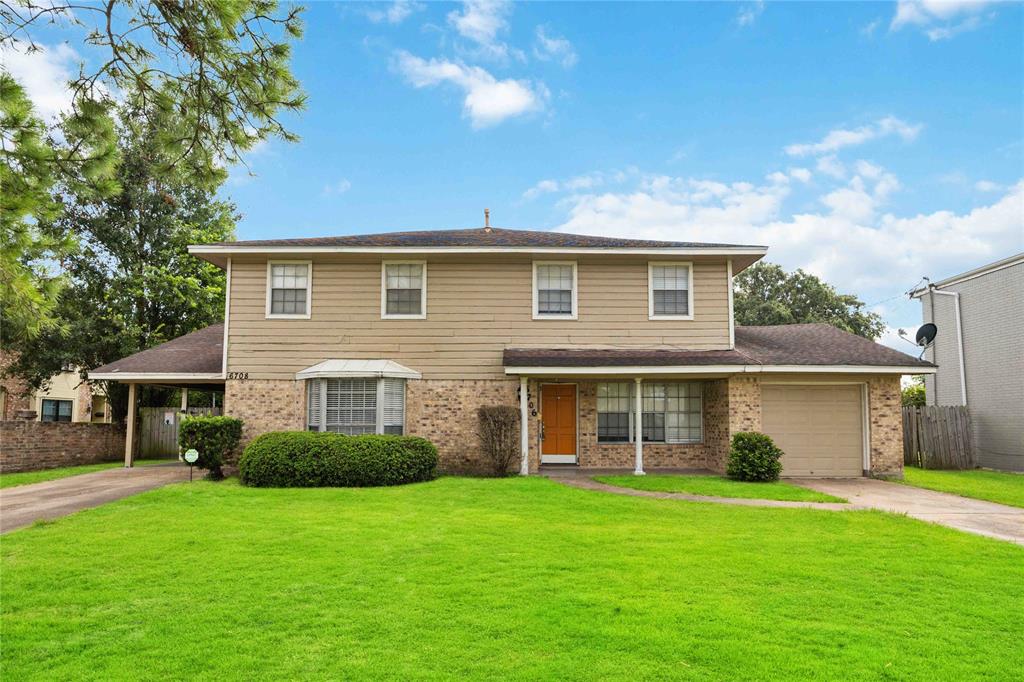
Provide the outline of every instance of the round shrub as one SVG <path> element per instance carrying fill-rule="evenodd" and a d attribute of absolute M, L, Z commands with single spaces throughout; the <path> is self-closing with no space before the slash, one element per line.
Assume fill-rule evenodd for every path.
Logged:
<path fill-rule="evenodd" d="M 247 485 L 258 487 L 360 487 L 396 485 L 434 479 L 437 463 L 437 449 L 431 442 L 419 437 L 387 435 L 347 436 L 333 432 L 269 432 L 253 440 L 245 449 L 239 462 L 240 478 Z"/>
<path fill-rule="evenodd" d="M 766 434 L 754 432 L 740 432 L 733 435 L 727 468 L 727 474 L 729 478 L 742 481 L 763 482 L 778 480 L 782 467 L 780 460 L 783 453 Z"/>
<path fill-rule="evenodd" d="M 182 419 L 178 436 L 179 445 L 183 451 L 194 448 L 200 454 L 195 466 L 209 471 L 208 477 L 214 480 L 223 479 L 222 467 L 226 458 L 238 445 L 241 438 L 243 421 L 236 418 L 221 416 L 193 416 Z"/>

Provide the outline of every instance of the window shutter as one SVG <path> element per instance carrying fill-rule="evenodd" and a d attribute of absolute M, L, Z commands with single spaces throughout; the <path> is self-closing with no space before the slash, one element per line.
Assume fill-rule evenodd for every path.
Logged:
<path fill-rule="evenodd" d="M 383 425 L 383 432 L 387 434 L 402 434 L 404 430 L 404 403 L 405 379 L 383 378 L 381 394 Z"/>
<path fill-rule="evenodd" d="M 307 381 L 308 405 L 308 416 L 307 423 L 309 431 L 321 431 L 322 419 L 321 380 L 317 379 L 312 379 Z"/>

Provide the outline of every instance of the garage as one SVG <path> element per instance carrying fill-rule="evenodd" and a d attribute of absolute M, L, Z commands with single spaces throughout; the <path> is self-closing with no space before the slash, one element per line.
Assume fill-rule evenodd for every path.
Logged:
<path fill-rule="evenodd" d="M 848 477 L 863 476 L 864 467 L 864 407 L 861 384 L 839 385 L 780 384 L 762 386 L 762 428 L 784 452 L 782 475 L 794 477 Z"/>

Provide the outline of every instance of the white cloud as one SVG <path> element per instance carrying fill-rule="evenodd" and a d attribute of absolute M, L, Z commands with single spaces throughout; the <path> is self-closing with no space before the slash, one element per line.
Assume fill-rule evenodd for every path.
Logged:
<path fill-rule="evenodd" d="M 788 170 L 789 176 L 805 183 L 810 182 L 812 175 L 811 171 L 805 168 L 801 168 L 791 168 Z"/>
<path fill-rule="evenodd" d="M 32 101 L 38 115 L 46 121 L 54 121 L 61 112 L 67 113 L 71 110 L 72 96 L 68 88 L 68 82 L 76 76 L 77 64 L 81 59 L 77 52 L 65 43 L 51 46 L 40 45 L 41 50 L 34 52 L 27 52 L 28 46 L 22 41 L 14 40 L 13 45 L 5 44 L 0 50 L 3 66 L 24 88 L 27 96 Z"/>
<path fill-rule="evenodd" d="M 454 10 L 447 15 L 448 23 L 464 38 L 468 39 L 476 45 L 476 53 L 480 56 L 503 60 L 511 54 L 521 60 L 525 58 L 521 51 L 513 49 L 499 39 L 499 35 L 508 31 L 507 15 L 511 13 L 513 7 L 511 3 L 504 0 L 464 0 L 462 11 Z"/>
<path fill-rule="evenodd" d="M 743 27 L 753 25 L 764 10 L 764 4 L 763 0 L 757 0 L 745 5 L 738 10 L 736 17 L 736 22 L 738 26 Z"/>
<path fill-rule="evenodd" d="M 891 326 L 913 327 L 919 319 L 919 309 L 901 295 L 923 276 L 943 277 L 1022 249 L 1020 217 L 1024 212 L 1024 179 L 992 203 L 964 213 L 941 211 L 924 214 L 899 216 L 883 211 L 886 198 L 900 186 L 891 172 L 864 161 L 852 169 L 861 172 L 842 185 L 826 188 L 819 197 L 823 210 L 788 213 L 783 209 L 791 187 L 774 174 L 763 184 L 711 181 L 687 177 L 643 176 L 632 188 L 578 195 L 561 200 L 567 215 L 556 231 L 609 236 L 769 245 L 768 259 L 791 270 L 800 267 L 869 302 L 896 298 L 884 315 Z"/>
<path fill-rule="evenodd" d="M 539 182 L 532 187 L 526 190 L 523 194 L 523 198 L 527 200 L 531 200 L 543 194 L 557 192 L 560 186 L 558 182 L 554 180 L 548 179 Z"/>
<path fill-rule="evenodd" d="M 348 179 L 343 178 L 335 182 L 325 185 L 322 191 L 321 195 L 326 197 L 342 195 L 351 189 L 352 185 Z"/>
<path fill-rule="evenodd" d="M 891 115 L 871 124 L 852 129 L 835 129 L 826 134 L 822 140 L 816 143 L 807 143 L 788 145 L 784 151 L 791 156 L 803 156 L 835 153 L 844 148 L 863 144 L 872 140 L 895 135 L 906 141 L 911 141 L 916 138 L 923 126 L 919 124 L 913 125 Z"/>
<path fill-rule="evenodd" d="M 475 129 L 495 125 L 509 118 L 537 111 L 543 109 L 550 95 L 544 83 L 510 79 L 499 80 L 482 68 L 441 59 L 426 60 L 404 51 L 396 51 L 392 66 L 416 88 L 432 87 L 445 83 L 454 85 L 464 92 L 464 113 L 470 120 Z"/>
<path fill-rule="evenodd" d="M 367 17 L 375 23 L 379 23 L 400 24 L 406 19 L 414 13 L 424 10 L 426 6 L 422 3 L 411 0 L 396 0 L 384 9 L 371 9 L 367 11 Z"/>
<path fill-rule="evenodd" d="M 974 185 L 975 189 L 982 192 L 996 192 L 1004 189 L 1003 185 L 987 180 L 979 180 Z"/>
<path fill-rule="evenodd" d="M 834 155 L 827 155 L 818 159 L 816 163 L 816 167 L 819 172 L 834 178 L 841 179 L 845 177 L 846 173 L 845 165 Z"/>
<path fill-rule="evenodd" d="M 559 61 L 564 68 L 570 68 L 577 63 L 578 57 L 571 42 L 563 37 L 548 35 L 547 31 L 544 26 L 537 26 L 536 31 L 536 41 L 533 50 L 535 57 L 543 61 Z"/>
<path fill-rule="evenodd" d="M 874 35 L 875 32 L 881 23 L 881 19 L 875 19 L 862 27 L 860 31 L 861 34 L 866 37 L 870 37 Z"/>
<path fill-rule="evenodd" d="M 989 0 L 898 0 L 895 14 L 890 24 L 890 30 L 895 31 L 907 26 L 913 26 L 922 30 L 931 41 L 948 39 L 960 33 L 973 30 L 983 24 L 981 14 L 993 3 Z"/>

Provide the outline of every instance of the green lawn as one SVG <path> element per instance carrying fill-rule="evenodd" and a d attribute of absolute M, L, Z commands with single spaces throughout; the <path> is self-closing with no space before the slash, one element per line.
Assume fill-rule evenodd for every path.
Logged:
<path fill-rule="evenodd" d="M 1024 474 L 1020 474 L 981 470 L 954 471 L 942 470 L 926 470 L 913 467 L 905 467 L 903 484 L 951 493 L 966 497 L 990 501 L 1024 508 Z"/>
<path fill-rule="evenodd" d="M 48 469 L 37 471 L 0 474 L 0 489 L 58 479 L 123 466 L 123 460 L 121 461 Z M 160 459 L 156 460 L 136 460 L 135 465 L 142 466 L 174 461 L 170 459 Z"/>
<path fill-rule="evenodd" d="M 734 481 L 720 476 L 698 475 L 648 475 L 644 476 L 624 475 L 594 476 L 597 481 L 610 485 L 648 491 L 688 493 L 693 495 L 809 502 L 847 502 L 844 499 L 783 482 L 757 483 Z"/>
<path fill-rule="evenodd" d="M 429 483 L 386 489 L 246 489 L 233 481 L 174 485 L 4 536 L 0 544 L 2 665 L 4 679 L 507 679 L 921 679 L 1012 679 L 1024 671 L 1024 548 L 880 512 L 768 509 L 637 498 L 576 489 L 535 477 L 502 479 L 445 478 Z"/>

